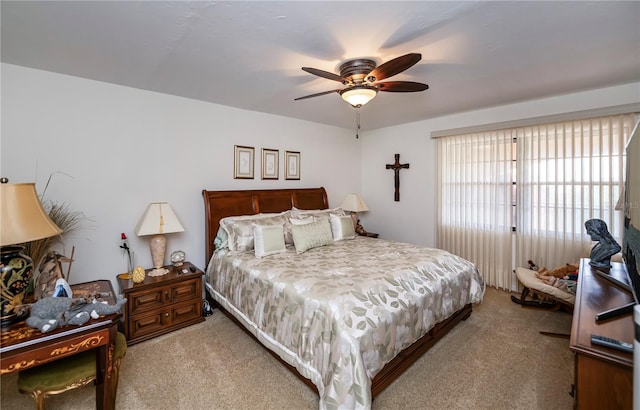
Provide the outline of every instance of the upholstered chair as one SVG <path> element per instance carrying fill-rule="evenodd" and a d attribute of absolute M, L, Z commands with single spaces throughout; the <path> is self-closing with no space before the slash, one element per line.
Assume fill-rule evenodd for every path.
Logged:
<path fill-rule="evenodd" d="M 88 385 L 96 379 L 96 357 L 95 350 L 90 350 L 59 360 L 25 370 L 20 372 L 18 376 L 18 388 L 21 393 L 29 394 L 35 399 L 37 410 L 45 410 L 45 399 L 49 396 L 63 393 L 70 390 Z M 114 409 L 118 382 L 119 371 L 121 362 L 126 353 L 127 346 L 125 336 L 119 332 L 116 337 L 111 390 L 114 393 L 111 398 Z"/>

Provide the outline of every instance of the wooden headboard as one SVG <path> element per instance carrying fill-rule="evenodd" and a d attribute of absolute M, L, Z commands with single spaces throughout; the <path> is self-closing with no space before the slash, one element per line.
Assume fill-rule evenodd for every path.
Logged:
<path fill-rule="evenodd" d="M 202 191 L 204 201 L 205 217 L 206 263 L 207 265 L 215 249 L 213 242 L 218 231 L 220 219 L 229 216 L 246 215 L 281 212 L 295 207 L 299 209 L 328 209 L 328 199 L 324 187 L 316 188 L 284 189 L 260 190 Z"/>

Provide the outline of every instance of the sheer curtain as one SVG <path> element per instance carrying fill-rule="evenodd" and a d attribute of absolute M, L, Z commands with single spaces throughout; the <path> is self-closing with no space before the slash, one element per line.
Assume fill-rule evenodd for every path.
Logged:
<path fill-rule="evenodd" d="M 475 263 L 487 284 L 501 288 L 510 288 L 512 284 L 511 272 L 513 250 L 511 237 L 513 193 L 512 189 L 513 173 L 513 138 L 510 131 L 496 131 L 441 138 L 437 140 L 438 160 L 438 195 L 440 199 L 437 208 L 438 215 L 437 232 L 438 247 L 463 257 Z"/>
<path fill-rule="evenodd" d="M 622 192 L 625 163 L 625 145 L 635 122 L 634 114 L 629 114 L 529 127 L 518 129 L 518 153 L 517 182 L 518 196 L 516 260 L 519 266 L 526 266 L 527 259 L 532 259 L 540 266 L 551 268 L 575 262 L 579 259 L 591 243 L 584 226 L 586 220 L 594 218 L 601 219 L 607 223 L 609 230 L 616 240 L 621 241 L 622 223 L 622 213 L 614 208 Z"/>
<path fill-rule="evenodd" d="M 489 286 L 517 291 L 518 283 L 513 271 L 516 266 L 527 266 L 527 260 L 533 260 L 537 265 L 552 268 L 577 261 L 590 242 L 583 223 L 590 218 L 604 219 L 615 238 L 620 239 L 623 215 L 614 209 L 622 189 L 624 169 L 624 147 L 635 121 L 634 113 L 598 118 L 437 138 L 438 177 L 437 234 L 438 246 L 475 263 Z"/>

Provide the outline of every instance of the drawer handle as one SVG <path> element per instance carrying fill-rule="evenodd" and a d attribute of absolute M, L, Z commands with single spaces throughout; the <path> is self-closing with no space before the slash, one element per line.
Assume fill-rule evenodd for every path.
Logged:
<path fill-rule="evenodd" d="M 168 301 L 170 300 L 169 295 L 169 294 L 166 290 L 165 293 L 165 300 Z"/>
<path fill-rule="evenodd" d="M 169 313 L 165 313 L 165 317 L 169 317 Z"/>

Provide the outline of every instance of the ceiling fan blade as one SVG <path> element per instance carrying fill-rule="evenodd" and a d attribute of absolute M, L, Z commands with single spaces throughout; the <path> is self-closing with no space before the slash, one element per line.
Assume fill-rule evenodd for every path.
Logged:
<path fill-rule="evenodd" d="M 296 98 L 295 97 L 294 101 L 311 98 L 328 94 L 336 92 L 338 92 L 341 90 L 330 90 L 332 91 L 327 91 L 314 94 Z"/>
<path fill-rule="evenodd" d="M 414 65 L 421 60 L 421 53 L 410 53 L 391 60 L 375 68 L 367 77 L 371 76 L 375 77 L 375 82 L 392 76 L 404 71 Z"/>
<path fill-rule="evenodd" d="M 426 90 L 430 87 L 426 84 L 416 82 L 402 81 L 388 81 L 390 82 L 376 83 L 373 85 L 377 87 L 379 91 L 392 92 L 417 92 Z"/>
<path fill-rule="evenodd" d="M 322 70 L 309 67 L 302 67 L 302 70 L 311 74 L 328 79 L 340 82 L 343 82 L 343 78 L 340 76 L 336 74 Z"/>

